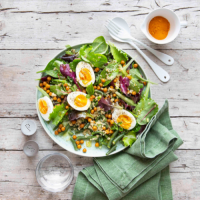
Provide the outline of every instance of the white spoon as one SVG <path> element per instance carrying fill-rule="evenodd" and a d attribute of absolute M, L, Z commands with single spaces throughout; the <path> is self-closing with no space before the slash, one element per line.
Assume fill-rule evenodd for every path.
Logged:
<path fill-rule="evenodd" d="M 110 32 L 109 26 L 105 26 L 108 28 L 109 32 L 109 33 L 111 36 L 112 37 L 116 40 L 121 42 L 125 42 L 128 43 L 134 47 L 143 57 L 151 67 L 152 68 L 154 72 L 157 76 L 162 82 L 168 82 L 170 78 L 169 74 L 163 69 L 155 63 L 144 54 L 134 43 L 129 40 L 123 40 L 117 37 L 117 35 L 115 35 L 111 30 Z M 126 22 L 121 18 L 117 17 L 117 18 L 112 19 L 113 22 L 117 24 L 121 26 L 121 27 L 125 29 L 129 29 L 129 28 Z"/>

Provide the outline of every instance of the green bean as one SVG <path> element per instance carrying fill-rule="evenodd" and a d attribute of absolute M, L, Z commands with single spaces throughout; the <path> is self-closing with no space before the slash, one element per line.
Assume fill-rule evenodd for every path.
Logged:
<path fill-rule="evenodd" d="M 89 122 L 87 123 L 86 124 L 83 129 L 87 129 L 89 127 L 90 123 Z"/>
<path fill-rule="evenodd" d="M 111 137 L 107 146 L 109 148 L 111 148 L 112 144 L 112 142 L 117 135 L 118 134 L 118 130 L 114 132 Z"/>
<path fill-rule="evenodd" d="M 77 140 L 86 140 L 84 139 L 93 140 L 98 139 L 98 137 L 96 136 L 86 136 L 88 137 L 84 136 L 79 136 L 78 135 Z"/>
<path fill-rule="evenodd" d="M 93 91 L 103 96 L 106 96 L 106 94 L 99 90 L 95 90 Z"/>
<path fill-rule="evenodd" d="M 118 92 L 116 92 L 117 96 L 120 96 L 118 97 L 125 101 L 128 105 L 132 106 L 136 106 L 136 105 L 133 100 L 130 99 Z"/>
<path fill-rule="evenodd" d="M 95 131 L 97 132 L 92 132 L 92 134 L 93 136 L 98 134 L 102 135 L 104 133 L 101 131 Z"/>
<path fill-rule="evenodd" d="M 124 137 L 124 134 L 122 134 L 118 136 L 113 140 L 112 144 L 115 145 L 118 141 Z"/>
<path fill-rule="evenodd" d="M 71 136 L 70 139 L 73 145 L 75 150 L 77 151 L 78 149 L 75 141 Z"/>
<path fill-rule="evenodd" d="M 102 146 L 103 140 L 103 138 L 101 137 L 99 137 L 98 142 L 99 142 L 99 146 Z"/>
<path fill-rule="evenodd" d="M 105 154 L 108 155 L 114 151 L 116 150 L 117 145 L 115 145 Z"/>

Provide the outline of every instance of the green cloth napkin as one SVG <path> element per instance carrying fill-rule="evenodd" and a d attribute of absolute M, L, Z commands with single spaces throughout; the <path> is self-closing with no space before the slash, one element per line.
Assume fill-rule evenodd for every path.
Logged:
<path fill-rule="evenodd" d="M 118 199 L 127 200 L 171 200 L 173 199 L 169 169 L 169 164 L 178 159 L 174 152 L 183 142 L 175 130 L 173 130 L 168 110 L 168 101 L 166 100 L 163 106 L 155 116 L 151 120 L 143 132 L 132 146 L 126 150 L 117 154 L 106 157 L 98 158 L 94 158 L 94 166 L 88 167 L 82 170 L 79 174 L 76 182 L 72 200 L 120 200 Z"/>

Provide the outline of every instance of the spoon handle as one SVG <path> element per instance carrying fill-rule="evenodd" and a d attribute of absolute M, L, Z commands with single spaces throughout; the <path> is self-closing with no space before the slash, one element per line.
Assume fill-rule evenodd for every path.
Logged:
<path fill-rule="evenodd" d="M 144 47 L 159 59 L 164 63 L 167 65 L 172 65 L 174 63 L 174 59 L 170 56 L 168 55 L 153 49 L 152 48 L 148 46 L 136 39 L 132 37 L 130 38 L 134 41 L 135 41 L 140 44 Z"/>
<path fill-rule="evenodd" d="M 163 69 L 158 65 L 155 63 L 142 52 L 134 43 L 129 41 L 128 43 L 132 46 L 140 53 L 150 66 L 159 79 L 163 82 L 168 82 L 170 78 L 170 75 Z"/>

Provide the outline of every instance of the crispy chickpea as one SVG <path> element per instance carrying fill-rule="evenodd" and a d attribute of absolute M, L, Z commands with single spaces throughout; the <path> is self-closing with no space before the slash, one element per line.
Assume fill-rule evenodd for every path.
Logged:
<path fill-rule="evenodd" d="M 59 98 L 56 100 L 60 103 L 61 102 L 61 98 Z"/>
<path fill-rule="evenodd" d="M 136 95 L 136 92 L 134 91 L 133 90 L 132 95 Z"/>
<path fill-rule="evenodd" d="M 127 77 L 130 81 L 131 80 L 131 76 L 129 75 L 127 75 Z"/>
<path fill-rule="evenodd" d="M 114 131 L 112 130 L 110 130 L 110 134 L 113 134 Z"/>
<path fill-rule="evenodd" d="M 81 149 L 81 145 L 80 144 L 76 146 L 78 147 L 76 148 Z"/>
<path fill-rule="evenodd" d="M 106 130 L 106 127 L 104 126 L 101 128 L 104 130 Z"/>
<path fill-rule="evenodd" d="M 70 89 L 67 85 L 66 90 L 68 91 Z"/>
<path fill-rule="evenodd" d="M 83 144 L 84 142 L 84 140 L 80 140 L 80 144 Z"/>
<path fill-rule="evenodd" d="M 110 131 L 108 129 L 105 131 L 107 135 L 108 133 L 109 135 Z"/>
<path fill-rule="evenodd" d="M 61 99 L 64 99 L 64 95 L 61 95 Z"/>
<path fill-rule="evenodd" d="M 111 120 L 109 119 L 107 119 L 108 124 Z"/>
<path fill-rule="evenodd" d="M 115 103 L 119 101 L 119 99 L 115 99 L 114 101 Z"/>
<path fill-rule="evenodd" d="M 62 127 L 61 130 L 64 131 L 65 131 L 65 127 Z"/>
<path fill-rule="evenodd" d="M 99 147 L 99 143 L 97 141 L 95 144 L 95 147 Z"/>
<path fill-rule="evenodd" d="M 49 81 L 51 81 L 51 77 L 48 76 L 47 79 Z"/>
<path fill-rule="evenodd" d="M 50 92 L 50 90 L 45 91 L 49 94 Z"/>
<path fill-rule="evenodd" d="M 83 153 L 86 153 L 87 151 L 87 149 L 85 147 L 83 150 Z"/>
<path fill-rule="evenodd" d="M 90 118 L 88 118 L 88 122 L 91 122 L 93 120 Z"/>
<path fill-rule="evenodd" d="M 59 134 L 61 131 L 60 127 L 58 130 Z"/>
<path fill-rule="evenodd" d="M 114 94 L 111 96 L 115 97 L 118 95 Z"/>
<path fill-rule="evenodd" d="M 122 103 L 120 101 L 119 105 L 122 106 Z"/>
<path fill-rule="evenodd" d="M 61 123 L 59 126 L 60 130 L 63 126 Z"/>
<path fill-rule="evenodd" d="M 64 87 L 67 87 L 69 85 L 66 83 L 65 82 Z"/>
<path fill-rule="evenodd" d="M 120 63 L 123 65 L 125 64 L 125 61 L 123 60 L 122 59 Z"/>
<path fill-rule="evenodd" d="M 93 101 L 94 100 L 91 96 L 90 99 L 90 101 Z"/>
<path fill-rule="evenodd" d="M 85 93 L 86 93 L 86 90 L 84 88 L 82 92 Z"/>
<path fill-rule="evenodd" d="M 94 99 L 96 97 L 94 95 L 90 95 L 92 96 L 90 97 Z"/>
<path fill-rule="evenodd" d="M 52 96 L 52 92 L 49 92 L 49 96 Z"/>
<path fill-rule="evenodd" d="M 106 93 L 108 91 L 107 88 L 105 88 L 102 90 Z"/>
<path fill-rule="evenodd" d="M 76 141 L 76 144 L 79 145 L 81 143 L 78 141 Z"/>
<path fill-rule="evenodd" d="M 56 101 L 57 99 L 56 95 L 55 97 L 54 95 L 53 100 Z"/>
<path fill-rule="evenodd" d="M 58 135 L 59 134 L 57 130 L 55 131 L 55 135 Z"/>
<path fill-rule="evenodd" d="M 80 124 L 80 128 L 84 128 L 85 124 Z"/>
<path fill-rule="evenodd" d="M 66 112 L 65 114 L 67 117 L 68 113 L 68 112 Z"/>
<path fill-rule="evenodd" d="M 107 81 L 103 78 L 102 80 L 101 78 L 101 82 L 104 83 Z"/>
<path fill-rule="evenodd" d="M 97 112 L 97 108 L 96 107 L 93 108 L 95 112 L 96 110 Z"/>
<path fill-rule="evenodd" d="M 91 110 L 91 114 L 94 114 L 94 110 Z"/>
<path fill-rule="evenodd" d="M 114 120 L 112 120 L 111 119 L 110 124 L 114 124 Z"/>
<path fill-rule="evenodd" d="M 48 89 L 45 87 L 42 89 L 46 91 Z"/>
<path fill-rule="evenodd" d="M 108 118 L 108 114 L 105 114 L 105 117 Z"/>
<path fill-rule="evenodd" d="M 111 98 L 110 94 L 109 96 L 108 94 L 108 98 Z"/>
<path fill-rule="evenodd" d="M 43 82 L 43 86 L 46 86 L 47 83 L 45 82 Z"/>
<path fill-rule="evenodd" d="M 97 86 L 97 90 L 100 90 L 102 88 L 99 86 Z"/>
<path fill-rule="evenodd" d="M 108 118 L 111 119 L 112 117 L 111 113 L 110 115 L 109 113 Z"/>
<path fill-rule="evenodd" d="M 125 64 L 122 66 L 125 67 L 127 65 Z"/>
<path fill-rule="evenodd" d="M 68 105 L 64 108 L 69 109 L 69 106 Z"/>
<path fill-rule="evenodd" d="M 95 68 L 95 72 L 99 72 L 99 68 Z"/>
<path fill-rule="evenodd" d="M 129 75 L 129 70 L 127 70 L 126 71 Z"/>
<path fill-rule="evenodd" d="M 50 87 L 50 85 L 48 84 L 46 84 L 46 88 L 49 89 Z"/>
<path fill-rule="evenodd" d="M 76 120 L 73 120 L 72 123 L 73 125 L 76 124 Z"/>
<path fill-rule="evenodd" d="M 73 136 L 74 141 L 77 137 L 76 135 L 73 135 Z"/>
<path fill-rule="evenodd" d="M 109 87 L 112 89 L 114 89 L 114 87 L 112 86 Z"/>
<path fill-rule="evenodd" d="M 93 86 L 95 90 L 96 88 L 97 90 L 97 86 Z"/>
<path fill-rule="evenodd" d="M 115 84 L 117 81 L 116 77 L 113 81 Z"/>
<path fill-rule="evenodd" d="M 147 82 L 143 82 L 143 83 L 146 87 L 147 83 Z"/>
<path fill-rule="evenodd" d="M 103 87 L 103 84 L 101 83 L 98 84 L 100 85 L 98 86 Z"/>
<path fill-rule="evenodd" d="M 43 83 L 40 83 L 40 87 L 43 87 Z"/>
<path fill-rule="evenodd" d="M 96 131 L 97 131 L 97 127 L 95 126 L 93 126 L 93 130 Z"/>
<path fill-rule="evenodd" d="M 133 67 L 136 68 L 138 67 L 138 64 L 134 64 Z"/>

